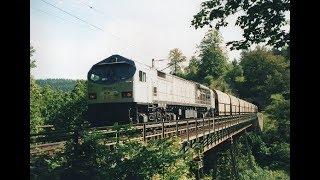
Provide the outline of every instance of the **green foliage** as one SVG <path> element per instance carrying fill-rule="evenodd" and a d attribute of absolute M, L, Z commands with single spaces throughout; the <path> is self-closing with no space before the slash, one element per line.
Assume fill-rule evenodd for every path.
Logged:
<path fill-rule="evenodd" d="M 290 60 L 290 46 L 286 46 L 280 49 L 275 49 L 277 48 L 272 49 L 273 54 L 283 56 L 289 64 Z"/>
<path fill-rule="evenodd" d="M 50 155 L 45 154 L 37 156 L 36 157 L 32 156 L 30 158 L 30 179 L 35 180 L 49 179 L 56 180 L 60 179 L 60 175 L 63 171 L 63 167 L 66 162 L 66 160 L 63 154 L 59 153 L 58 154 Z"/>
<path fill-rule="evenodd" d="M 241 65 L 235 60 L 233 61 L 232 61 L 230 69 L 226 74 L 224 78 L 227 84 L 229 84 L 230 88 L 231 89 L 233 93 L 238 95 L 242 89 L 241 88 L 242 83 L 245 81 L 245 77 L 243 75 L 243 69 Z"/>
<path fill-rule="evenodd" d="M 41 93 L 41 88 L 37 85 L 35 80 L 34 80 L 33 76 L 30 76 L 30 133 L 36 133 L 41 131 L 40 126 L 44 124 L 43 116 L 41 115 L 42 105 L 42 99 L 43 97 Z M 31 57 L 32 57 L 34 52 L 35 52 L 35 49 L 30 44 L 30 68 L 32 68 L 36 67 L 35 64 L 35 60 L 32 60 Z"/>
<path fill-rule="evenodd" d="M 204 84 L 214 89 L 218 89 L 222 91 L 232 93 L 230 86 L 227 82 L 225 78 L 226 74 L 230 71 L 231 66 L 228 63 L 226 55 L 221 46 L 222 40 L 217 30 L 212 29 L 207 32 L 205 36 L 202 40 L 199 46 L 200 53 L 199 57 L 193 56 L 191 58 L 189 64 L 186 68 L 185 73 L 180 76 L 189 80 L 196 81 Z"/>
<path fill-rule="evenodd" d="M 38 127 L 44 124 L 44 122 L 43 117 L 41 113 L 42 107 L 42 100 L 43 96 L 42 96 L 40 87 L 38 86 L 33 78 L 34 77 L 30 77 L 30 132 L 32 133 L 36 133 L 40 131 L 41 129 Z"/>
<path fill-rule="evenodd" d="M 31 44 L 30 45 L 30 69 L 35 68 L 36 67 L 35 60 L 31 59 L 31 58 L 35 52 L 35 50 Z"/>
<path fill-rule="evenodd" d="M 46 87 L 44 86 L 49 85 L 52 86 L 50 87 L 56 90 L 60 90 L 64 92 L 68 92 L 72 91 L 76 84 L 76 80 L 68 79 L 37 79 L 36 82 L 38 84 L 42 87 Z"/>
<path fill-rule="evenodd" d="M 266 107 L 266 113 L 268 113 L 270 118 L 275 120 L 277 123 L 277 129 L 279 137 L 279 141 L 289 142 L 290 140 L 290 100 L 288 100 L 284 99 L 283 95 L 279 94 L 275 94 L 271 95 L 271 101 L 270 105 Z"/>
<path fill-rule="evenodd" d="M 253 146 L 253 151 L 258 163 L 264 167 L 268 167 L 274 170 L 283 170 L 288 173 L 290 172 L 290 109 L 290 99 L 285 99 L 283 95 L 279 94 L 275 94 L 271 96 L 271 103 L 266 108 L 264 120 L 264 132 L 260 135 L 251 134 L 250 139 L 251 143 Z"/>
<path fill-rule="evenodd" d="M 200 51 L 199 57 L 193 56 L 191 58 L 189 64 L 185 69 L 185 73 L 179 76 L 193 81 L 205 84 L 213 89 L 218 89 L 227 92 L 231 93 L 232 91 L 229 85 L 225 79 L 225 75 L 227 74 L 231 67 L 228 63 L 226 55 L 221 46 L 222 40 L 217 30 L 212 29 L 208 31 L 198 47 Z"/>
<path fill-rule="evenodd" d="M 186 57 L 183 54 L 178 48 L 173 48 L 175 49 L 170 50 L 169 55 L 169 59 L 170 61 L 168 65 L 171 67 L 171 72 L 169 73 L 174 74 L 178 74 L 182 72 L 181 66 L 180 64 L 185 61 L 186 61 Z"/>
<path fill-rule="evenodd" d="M 284 172 L 279 170 L 275 170 L 275 171 L 265 169 L 258 167 L 256 167 L 255 170 L 251 170 L 251 169 L 246 170 L 240 174 L 240 179 L 247 180 L 257 179 L 262 180 L 268 180 L 272 179 L 283 180 L 288 180 L 290 179 L 289 175 Z"/>
<path fill-rule="evenodd" d="M 219 89 L 225 92 L 233 93 L 229 85 L 225 80 L 225 76 L 232 67 L 228 64 L 226 54 L 221 46 L 222 40 L 217 30 L 212 29 L 208 31 L 198 47 L 200 51 L 200 55 L 198 57 L 192 56 L 189 62 L 189 65 L 185 69 L 185 73 L 177 71 L 176 75 L 186 79 L 202 83 L 214 89 Z M 180 57 L 183 55 L 180 53 L 174 53 L 179 55 L 176 57 Z M 186 58 L 174 58 L 177 59 L 184 59 Z M 238 77 L 237 81 L 240 79 Z M 173 51 L 169 52 L 172 53 Z"/>
<path fill-rule="evenodd" d="M 243 29 L 243 34 L 244 40 L 227 42 L 227 44 L 232 44 L 232 49 L 246 49 L 252 44 L 258 44 L 264 42 L 269 45 L 279 48 L 290 44 L 290 32 L 286 32 L 283 27 L 288 24 L 284 13 L 289 12 L 290 4 L 290 0 L 278 0 L 270 1 L 258 0 L 254 1 L 244 0 L 208 0 L 201 4 L 201 9 L 194 17 L 191 24 L 197 28 L 201 28 L 208 25 L 212 28 L 212 21 L 216 29 L 228 25 L 226 18 L 235 14 L 240 11 L 245 12 L 241 15 L 239 15 L 234 25 L 239 26 Z"/>
<path fill-rule="evenodd" d="M 183 153 L 180 148 L 179 139 L 166 139 L 151 141 L 148 143 L 134 140 L 130 140 L 116 144 L 114 150 L 110 150 L 104 142 L 103 135 L 104 134 L 96 132 L 94 133 L 84 133 L 82 143 L 77 145 L 73 142 L 69 142 L 65 153 L 53 156 L 55 158 L 45 157 L 38 158 L 36 162 L 35 159 L 32 164 L 35 167 L 46 167 L 46 171 L 33 171 L 33 178 L 37 175 L 39 179 L 46 177 L 50 173 L 55 176 L 55 179 L 65 178 L 66 179 L 129 179 L 190 179 L 195 176 L 190 172 L 191 163 L 194 152 Z"/>
<path fill-rule="evenodd" d="M 288 53 L 288 48 L 275 52 L 277 50 L 270 51 L 264 48 L 257 47 L 255 50 L 243 52 L 239 64 L 235 59 L 232 63 L 228 63 L 225 55 L 220 47 L 221 40 L 216 30 L 210 30 L 206 35 L 199 47 L 201 53 L 199 57 L 192 56 L 189 64 L 186 69 L 185 73 L 178 76 L 201 83 L 206 85 L 213 89 L 218 89 L 224 92 L 235 95 L 243 99 L 245 99 L 254 103 L 262 110 L 270 103 L 270 95 L 278 93 L 287 93 L 290 88 L 290 61 L 288 60 L 289 56 L 284 57 L 284 55 Z"/>
<path fill-rule="evenodd" d="M 199 64 L 200 63 L 196 56 L 192 56 L 189 62 L 189 64 L 185 69 L 185 77 L 183 78 L 195 81 L 197 81 L 198 78 Z"/>
<path fill-rule="evenodd" d="M 214 179 L 232 179 L 233 176 L 231 170 L 231 164 L 230 151 L 226 151 L 228 152 L 221 153 L 219 159 L 217 161 L 217 167 L 214 175 Z"/>
<path fill-rule="evenodd" d="M 234 94 L 231 91 L 229 84 L 227 83 L 223 77 L 216 78 L 216 79 L 211 76 L 206 76 L 204 80 L 205 80 L 205 84 L 209 86 L 212 89 L 217 89 L 230 94 Z"/>
<path fill-rule="evenodd" d="M 30 122 L 31 132 L 34 133 L 41 131 L 40 125 L 53 125 L 55 130 L 65 130 L 69 131 L 74 129 L 77 125 L 82 125 L 77 128 L 83 128 L 89 125 L 88 124 L 85 119 L 85 115 L 87 107 L 86 93 L 86 81 L 82 80 L 76 81 L 76 84 L 71 92 L 65 92 L 53 88 L 49 85 L 45 85 L 44 87 L 41 87 L 35 83 L 35 80 L 31 78 L 30 85 Z"/>
<path fill-rule="evenodd" d="M 204 78 L 207 76 L 212 76 L 213 78 L 217 78 L 222 76 L 227 72 L 228 68 L 226 55 L 223 51 L 221 47 L 222 40 L 220 35 L 219 35 L 218 31 L 212 29 L 207 32 L 205 36 L 202 40 L 199 46 L 200 53 L 199 57 L 200 57 L 199 69 L 198 74 L 200 79 Z"/>
<path fill-rule="evenodd" d="M 289 179 L 288 172 L 288 169 L 279 166 L 284 166 L 289 167 L 289 162 L 286 161 L 289 155 L 289 150 L 288 144 L 284 144 L 278 145 L 271 147 L 266 147 L 266 144 L 262 141 L 261 137 L 251 132 L 250 134 L 242 136 L 234 143 L 234 153 L 236 165 L 236 169 L 239 174 L 239 179 L 245 179 L 243 180 L 253 179 Z M 221 153 L 217 161 L 217 167 L 212 175 L 214 179 L 235 179 L 233 172 L 232 173 L 231 153 L 230 148 Z M 266 153 L 263 155 L 268 156 L 262 161 L 265 163 L 270 163 L 264 168 L 260 167 L 260 163 L 258 159 L 257 163 L 255 157 L 261 157 L 261 154 L 257 155 L 252 152 Z M 248 138 L 248 145 L 246 145 L 246 138 Z M 259 146 L 260 150 L 256 150 L 257 146 Z M 272 169 L 268 169 L 269 166 Z"/>
<path fill-rule="evenodd" d="M 44 130 L 40 127 L 43 125 L 53 125 L 55 129 L 59 129 L 68 130 L 73 129 L 77 123 L 82 125 L 82 126 L 86 125 L 84 118 L 84 114 L 86 110 L 86 81 L 60 80 L 55 79 L 51 80 L 36 80 L 30 75 L 30 133 L 34 134 Z M 30 44 L 30 68 L 36 68 L 35 61 L 31 59 L 35 50 Z M 67 92 L 66 87 L 72 88 L 72 92 Z M 69 81 L 69 86 L 61 86 L 61 84 L 68 84 Z M 49 85 L 52 84 L 56 87 L 56 89 Z M 66 90 L 64 92 L 58 89 Z M 40 87 L 37 83 L 41 84 Z"/>
<path fill-rule="evenodd" d="M 87 100 L 86 96 L 87 92 L 87 90 L 86 81 L 82 80 L 77 80 L 76 84 L 74 88 L 71 92 L 64 92 L 57 101 L 61 104 L 60 108 L 53 110 L 52 114 L 55 115 L 51 118 L 51 122 L 58 131 L 58 129 L 63 130 L 73 130 L 76 128 L 82 129 L 88 126 L 88 124 L 86 120 Z"/>
<path fill-rule="evenodd" d="M 250 98 L 259 105 L 259 107 L 263 109 L 266 106 L 271 95 L 277 93 L 281 93 L 288 90 L 290 81 L 288 70 L 288 65 L 285 60 L 282 56 L 275 55 L 271 52 L 263 48 L 259 48 L 259 47 L 252 51 L 243 52 L 240 64 L 243 70 L 244 82 L 242 83 L 242 87 L 238 93 L 243 97 Z"/>
<path fill-rule="evenodd" d="M 252 149 L 253 154 L 256 158 L 258 164 L 263 167 L 267 167 L 273 170 L 282 170 L 289 174 L 290 172 L 290 147 L 289 143 L 285 142 L 278 141 L 277 137 L 275 137 L 275 133 L 279 137 L 278 131 L 274 130 L 276 131 L 266 133 L 262 135 L 250 134 L 249 139 Z"/>
<path fill-rule="evenodd" d="M 45 124 L 54 124 L 53 118 L 56 114 L 59 109 L 63 108 L 63 107 L 65 103 L 63 99 L 63 94 L 61 91 L 57 91 L 53 89 L 52 88 L 50 85 L 47 85 L 42 88 L 41 87 L 41 92 L 43 99 L 42 98 L 43 103 L 43 107 L 41 111 L 41 116 L 44 118 Z"/>
<path fill-rule="evenodd" d="M 283 143 L 279 142 L 281 143 L 275 143 L 271 145 L 270 150 L 270 154 L 272 157 L 272 163 L 269 167 L 273 169 L 282 169 L 288 172 L 290 172 L 290 147 L 289 143 Z"/>

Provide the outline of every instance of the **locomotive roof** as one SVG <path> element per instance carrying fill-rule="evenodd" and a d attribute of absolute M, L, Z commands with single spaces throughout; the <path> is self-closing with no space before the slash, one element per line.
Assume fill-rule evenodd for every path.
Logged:
<path fill-rule="evenodd" d="M 135 65 L 135 62 L 148 67 L 148 68 L 152 69 L 152 67 L 148 65 L 135 60 L 129 59 L 125 57 L 121 56 L 117 54 L 110 56 L 107 58 L 93 65 L 96 66 L 106 64 L 110 64 L 123 63 L 127 63 L 133 65 Z M 182 80 L 188 81 L 193 83 L 201 85 L 200 83 L 182 78 L 181 77 L 166 73 L 164 73 L 170 76 L 172 76 L 178 78 Z M 155 69 L 156 70 L 162 72 L 161 70 Z M 211 88 L 206 87 L 209 89 Z"/>
<path fill-rule="evenodd" d="M 106 64 L 111 64 L 122 63 L 126 63 L 134 66 L 135 64 L 136 63 L 132 60 L 124 57 L 117 54 L 113 55 L 95 64 L 94 66 Z"/>

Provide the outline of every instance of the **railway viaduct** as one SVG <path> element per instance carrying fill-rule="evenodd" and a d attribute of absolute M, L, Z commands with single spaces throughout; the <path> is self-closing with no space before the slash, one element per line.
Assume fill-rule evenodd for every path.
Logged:
<path fill-rule="evenodd" d="M 263 126 L 263 121 L 262 114 L 258 113 L 249 113 L 251 114 L 235 115 L 209 118 L 191 119 L 181 120 L 166 122 L 154 122 L 134 124 L 133 128 L 138 134 L 138 136 L 133 138 L 147 142 L 156 139 L 178 136 L 181 140 L 181 147 L 183 151 L 188 151 L 189 148 L 193 148 L 200 145 L 200 152 L 197 157 L 193 157 L 198 161 L 199 169 L 203 168 L 203 154 L 210 150 L 215 148 L 220 144 L 227 142 L 232 144 L 233 138 L 238 136 L 251 129 L 262 130 Z M 63 149 L 65 143 L 67 139 L 74 136 L 61 136 L 61 133 L 57 133 L 59 138 L 51 137 L 49 139 L 53 139 L 56 141 L 48 142 L 42 144 L 36 143 L 38 145 L 31 145 L 30 154 L 33 155 L 42 152 L 54 153 L 55 151 Z M 99 131 L 104 131 L 114 137 L 116 137 L 116 142 L 114 139 L 107 143 L 110 148 L 112 149 L 116 143 L 128 137 L 119 131 L 110 130 L 110 127 L 99 127 L 92 130 Z M 48 139 L 49 134 L 38 134 L 31 136 L 31 142 L 39 142 L 39 139 Z"/>

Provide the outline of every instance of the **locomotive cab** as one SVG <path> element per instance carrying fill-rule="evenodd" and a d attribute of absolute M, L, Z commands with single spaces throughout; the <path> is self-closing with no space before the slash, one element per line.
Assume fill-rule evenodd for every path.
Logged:
<path fill-rule="evenodd" d="M 117 119 L 118 122 L 126 122 L 132 113 L 130 113 L 130 109 L 134 109 L 133 88 L 133 78 L 136 71 L 136 67 L 133 61 L 122 57 L 118 55 L 114 55 L 110 57 L 92 66 L 92 67 L 88 73 L 87 80 L 88 78 L 88 118 L 89 122 L 91 122 L 93 126 L 108 125 L 113 125 L 112 119 Z"/>

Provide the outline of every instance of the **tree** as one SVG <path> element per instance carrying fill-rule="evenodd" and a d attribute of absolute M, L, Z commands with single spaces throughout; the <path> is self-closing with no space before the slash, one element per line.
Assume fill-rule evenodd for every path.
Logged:
<path fill-rule="evenodd" d="M 189 170 L 193 165 L 192 160 L 195 154 L 191 149 L 186 152 L 181 151 L 180 139 L 162 139 L 150 141 L 147 143 L 137 140 L 127 140 L 116 144 L 113 150 L 110 150 L 104 141 L 105 141 L 103 132 L 91 132 L 85 131 L 82 139 L 82 143 L 78 145 L 77 151 L 74 148 L 74 144 L 68 142 L 64 153 L 54 155 L 53 157 L 44 157 L 31 160 L 34 166 L 44 166 L 44 170 L 33 173 L 33 177 L 37 175 L 39 179 L 43 179 L 50 174 L 56 176 L 52 179 L 194 179 L 194 174 Z"/>
<path fill-rule="evenodd" d="M 276 124 L 278 141 L 282 142 L 286 142 L 289 143 L 290 141 L 290 99 L 285 99 L 282 94 L 274 94 L 272 95 L 271 96 L 271 103 L 266 108 L 266 112 L 270 118 L 276 120 L 277 124 Z"/>
<path fill-rule="evenodd" d="M 185 61 L 186 61 L 186 57 L 183 54 L 178 48 L 173 48 L 175 49 L 170 50 L 169 55 L 169 59 L 170 61 L 168 65 L 171 67 L 171 72 L 169 73 L 173 74 L 177 74 L 182 72 L 181 66 L 180 64 Z"/>
<path fill-rule="evenodd" d="M 86 120 L 87 101 L 86 97 L 87 91 L 86 81 L 82 80 L 77 80 L 74 88 L 71 92 L 67 92 L 57 91 L 60 92 L 60 97 L 57 93 L 57 99 L 59 99 L 55 101 L 55 103 L 60 104 L 56 111 L 53 115 L 51 122 L 52 122 L 56 129 L 71 130 L 75 130 L 80 129 L 85 127 L 89 124 Z"/>
<path fill-rule="evenodd" d="M 200 80 L 201 79 L 203 79 L 207 76 L 211 76 L 216 79 L 225 74 L 228 68 L 227 60 L 226 55 L 223 51 L 221 47 L 222 40 L 217 30 L 212 29 L 207 32 L 205 36 L 202 40 L 199 46 L 200 54 L 199 71 L 198 71 Z"/>
<path fill-rule="evenodd" d="M 224 78 L 227 84 L 229 84 L 230 88 L 231 88 L 233 93 L 237 95 L 239 95 L 239 91 L 241 91 L 241 86 L 244 81 L 243 70 L 242 66 L 235 60 L 231 62 L 231 69 L 226 73 L 225 78 Z"/>
<path fill-rule="evenodd" d="M 276 179 L 286 180 L 290 179 L 289 175 L 284 172 L 284 171 L 279 170 L 271 171 L 273 170 L 264 169 L 260 167 L 256 167 L 254 170 L 248 169 L 244 171 L 240 174 L 240 179 L 246 180 L 255 179 L 263 180 Z"/>
<path fill-rule="evenodd" d="M 199 65 L 199 61 L 196 56 L 192 56 L 189 62 L 189 65 L 186 67 L 185 72 L 185 78 L 189 80 L 198 81 L 198 77 Z"/>
<path fill-rule="evenodd" d="M 284 170 L 289 173 L 290 173 L 290 144 L 288 143 L 283 142 L 279 142 L 271 144 L 270 151 L 270 156 L 272 160 L 268 162 L 271 162 L 269 166 L 272 169 L 279 169 Z"/>
<path fill-rule="evenodd" d="M 31 59 L 31 58 L 33 55 L 35 51 L 35 50 L 31 44 L 30 45 L 30 69 L 31 69 L 36 67 L 35 60 Z"/>
<path fill-rule="evenodd" d="M 283 56 L 287 62 L 288 63 L 290 63 L 290 47 L 288 46 L 286 46 L 280 49 L 281 50 L 274 48 L 272 50 L 273 54 Z"/>
<path fill-rule="evenodd" d="M 234 142 L 234 150 L 232 151 L 234 154 L 236 166 L 236 170 L 240 175 L 239 179 L 245 179 L 243 180 L 252 179 L 289 179 L 288 173 L 288 168 L 290 164 L 289 159 L 289 154 L 290 150 L 288 144 L 284 143 L 280 144 L 276 144 L 266 145 L 261 138 L 261 136 L 259 136 L 255 133 L 249 133 L 249 134 L 241 136 Z M 216 167 L 213 173 L 213 179 L 238 179 L 233 176 L 232 170 L 230 167 L 232 166 L 231 149 L 222 149 L 222 151 L 218 157 Z M 262 160 L 264 166 L 268 166 L 271 170 L 266 167 L 262 167 L 260 163 L 261 161 L 261 156 L 264 156 Z M 249 138 L 248 143 L 246 143 L 246 138 Z M 257 162 L 255 157 L 258 157 Z"/>
<path fill-rule="evenodd" d="M 209 75 L 204 78 L 204 84 L 208 86 L 212 89 L 216 89 L 229 94 L 232 94 L 232 90 L 231 90 L 229 85 L 225 80 L 223 76 L 217 78 L 213 78 L 213 77 Z"/>
<path fill-rule="evenodd" d="M 275 94 L 271 96 L 271 103 L 265 109 L 264 118 L 264 129 L 262 133 L 258 134 L 251 133 L 249 137 L 252 146 L 253 152 L 256 158 L 258 163 L 263 167 L 268 167 L 274 170 L 282 170 L 286 171 L 286 173 L 290 174 L 290 110 L 290 103 L 289 99 L 285 99 L 281 94 Z"/>
<path fill-rule="evenodd" d="M 71 92 L 75 86 L 76 84 L 76 80 L 68 79 L 38 79 L 37 78 L 36 83 L 42 87 L 47 86 L 45 85 L 49 85 L 54 89 L 61 90 L 65 92 Z"/>
<path fill-rule="evenodd" d="M 42 109 L 42 100 L 41 89 L 36 83 L 35 81 L 31 76 L 30 81 L 30 132 L 32 133 L 36 133 L 40 131 L 41 129 L 38 127 L 44 124 L 44 119 L 41 113 Z"/>
<path fill-rule="evenodd" d="M 255 50 L 243 52 L 240 60 L 240 64 L 243 69 L 244 81 L 242 85 L 242 91 L 238 93 L 243 97 L 249 98 L 257 103 L 260 108 L 264 108 L 267 104 L 271 95 L 276 93 L 280 93 L 288 91 L 290 83 L 288 64 L 283 56 L 275 55 L 271 52 L 264 48 L 257 47 Z"/>
<path fill-rule="evenodd" d="M 44 85 L 46 86 L 42 87 L 41 93 L 43 97 L 43 101 L 42 116 L 44 118 L 45 124 L 52 125 L 55 127 L 53 128 L 58 128 L 56 118 L 55 120 L 56 115 L 63 111 L 64 108 L 66 108 L 67 104 L 69 101 L 66 100 L 66 96 L 70 95 L 69 94 L 53 88 L 49 85 Z"/>
<path fill-rule="evenodd" d="M 201 10 L 195 15 L 191 23 L 196 28 L 201 28 L 207 25 L 212 27 L 213 20 L 215 28 L 218 29 L 222 26 L 227 26 L 228 24 L 226 18 L 237 13 L 237 12 L 242 11 L 243 15 L 238 16 L 235 26 L 240 26 L 243 30 L 243 34 L 244 40 L 227 42 L 227 45 L 232 45 L 231 49 L 246 49 L 252 44 L 266 42 L 268 45 L 280 48 L 286 45 L 290 45 L 290 32 L 286 32 L 283 27 L 288 24 L 285 15 L 290 9 L 290 0 L 275 0 L 271 1 L 261 0 L 209 0 L 201 3 Z"/>
<path fill-rule="evenodd" d="M 42 108 L 42 100 L 41 89 L 36 83 L 36 82 L 31 74 L 30 79 L 30 132 L 32 133 L 36 133 L 40 131 L 41 129 L 38 127 L 44 124 L 43 118 L 41 114 Z M 31 57 L 32 57 L 34 52 L 35 52 L 35 49 L 30 45 L 30 68 L 34 68 L 36 67 L 35 62 L 35 60 L 32 60 Z"/>

